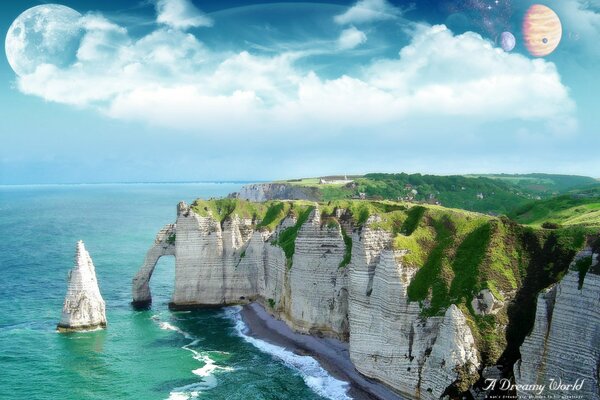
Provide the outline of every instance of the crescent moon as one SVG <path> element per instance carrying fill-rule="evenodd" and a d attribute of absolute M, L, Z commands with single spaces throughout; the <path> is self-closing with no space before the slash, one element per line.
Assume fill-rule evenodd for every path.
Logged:
<path fill-rule="evenodd" d="M 25 11 L 14 20 L 7 33 L 5 43 L 5 50 L 8 62 L 17 75 L 21 76 L 32 73 L 40 64 L 50 64 L 62 67 L 69 65 L 76 59 L 76 54 L 83 32 L 80 22 L 81 14 L 72 8 L 56 4 L 48 4 L 33 7 Z"/>

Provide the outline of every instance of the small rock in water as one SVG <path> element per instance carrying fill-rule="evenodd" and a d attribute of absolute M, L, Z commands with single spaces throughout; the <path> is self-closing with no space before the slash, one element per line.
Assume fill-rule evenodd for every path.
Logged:
<path fill-rule="evenodd" d="M 57 327 L 58 332 L 65 332 L 97 329 L 101 328 L 105 328 L 107 324 L 105 310 L 105 303 L 100 293 L 96 277 L 95 268 L 91 258 L 84 245 L 83 241 L 79 241 L 76 247 L 75 264 L 72 270 L 68 274 L 68 288 L 63 307 L 61 319 Z"/>

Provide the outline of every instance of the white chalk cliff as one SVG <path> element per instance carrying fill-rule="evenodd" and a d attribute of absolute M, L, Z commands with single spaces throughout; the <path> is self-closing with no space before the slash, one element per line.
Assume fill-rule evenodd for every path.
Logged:
<path fill-rule="evenodd" d="M 339 215 L 342 226 L 323 222 L 317 205 L 298 232 L 290 268 L 283 250 L 274 243 L 284 229 L 297 223 L 295 217 L 287 216 L 273 232 L 256 228 L 256 221 L 235 215 L 228 217 L 221 223 L 211 216 L 199 216 L 186 203 L 179 203 L 176 224 L 167 227 L 160 232 L 133 284 L 133 303 L 150 301 L 147 285 L 158 257 L 171 254 L 176 257 L 175 288 L 171 305 L 175 309 L 209 305 L 242 304 L 252 301 L 260 301 L 269 312 L 284 321 L 296 331 L 348 340 L 350 344 L 350 357 L 358 371 L 367 376 L 383 382 L 403 396 L 418 399 L 438 399 L 459 377 L 461 371 L 476 374 L 480 361 L 471 331 L 461 310 L 454 305 L 439 317 L 424 318 L 419 316 L 419 303 L 408 302 L 406 290 L 416 270 L 402 266 L 402 252 L 391 252 L 391 236 L 389 232 L 366 228 L 355 230 Z M 353 239 L 352 255 L 348 266 L 341 265 L 346 249 L 342 229 Z M 174 237 L 173 245 L 166 242 L 166 237 Z"/>
<path fill-rule="evenodd" d="M 587 271 L 581 285 L 579 272 L 572 268 L 561 281 L 539 294 L 534 327 L 520 348 L 521 358 L 514 366 L 515 382 L 521 385 L 544 385 L 543 395 L 555 398 L 584 398 L 588 400 L 600 400 L 599 376 L 600 372 L 600 275 Z M 587 248 L 578 254 L 573 263 L 572 267 L 581 259 L 591 257 L 591 268 L 598 267 L 598 254 L 593 252 L 591 248 Z M 519 398 L 528 398 L 532 395 L 531 391 L 520 391 Z M 568 387 L 563 385 L 581 384 L 581 387 Z M 555 386 L 560 382 L 563 386 Z"/>
<path fill-rule="evenodd" d="M 106 327 L 107 323 L 105 311 L 105 303 L 100 293 L 93 262 L 82 241 L 78 241 L 76 248 L 75 264 L 68 274 L 68 287 L 66 296 L 64 302 L 61 319 L 57 327 L 60 332 L 97 329 Z"/>
<path fill-rule="evenodd" d="M 251 184 L 242 186 L 240 192 L 230 195 L 242 199 L 257 202 L 261 202 L 274 199 L 283 200 L 287 199 L 306 200 L 316 201 L 320 197 L 317 189 L 315 188 L 286 184 L 288 183 L 262 183 L 258 184 Z"/>

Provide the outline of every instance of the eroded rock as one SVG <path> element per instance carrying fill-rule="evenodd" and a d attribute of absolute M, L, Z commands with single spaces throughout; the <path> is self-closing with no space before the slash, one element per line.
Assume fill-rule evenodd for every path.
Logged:
<path fill-rule="evenodd" d="M 64 302 L 61 319 L 57 327 L 58 332 L 64 332 L 86 330 L 92 330 L 100 328 L 106 328 L 107 324 L 105 309 L 105 303 L 100 293 L 93 262 L 82 241 L 78 241 L 76 248 L 75 264 L 68 274 L 68 287 L 66 296 Z"/>

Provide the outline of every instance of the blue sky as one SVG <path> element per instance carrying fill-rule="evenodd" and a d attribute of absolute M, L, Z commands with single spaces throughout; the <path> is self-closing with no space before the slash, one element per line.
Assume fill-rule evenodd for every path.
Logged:
<path fill-rule="evenodd" d="M 600 177 L 599 128 L 596 94 L 600 91 L 600 0 L 558 0 L 548 3 L 561 19 L 563 34 L 557 50 L 542 59 L 530 56 L 522 42 L 521 23 L 531 0 L 479 0 L 396 2 L 382 0 L 332 1 L 327 3 L 175 0 L 85 1 L 55 2 L 72 9 L 52 8 L 37 37 L 26 21 L 26 35 L 5 35 L 17 17 L 29 8 L 45 4 L 39 1 L 2 2 L 0 22 L 12 68 L 5 55 L 0 62 L 0 184 L 35 183 L 229 180 L 262 180 L 344 173 L 350 174 L 381 171 L 434 173 L 533 172 L 571 173 Z M 499 48 L 498 35 L 504 30 L 515 34 L 517 45 L 510 53 Z"/>

